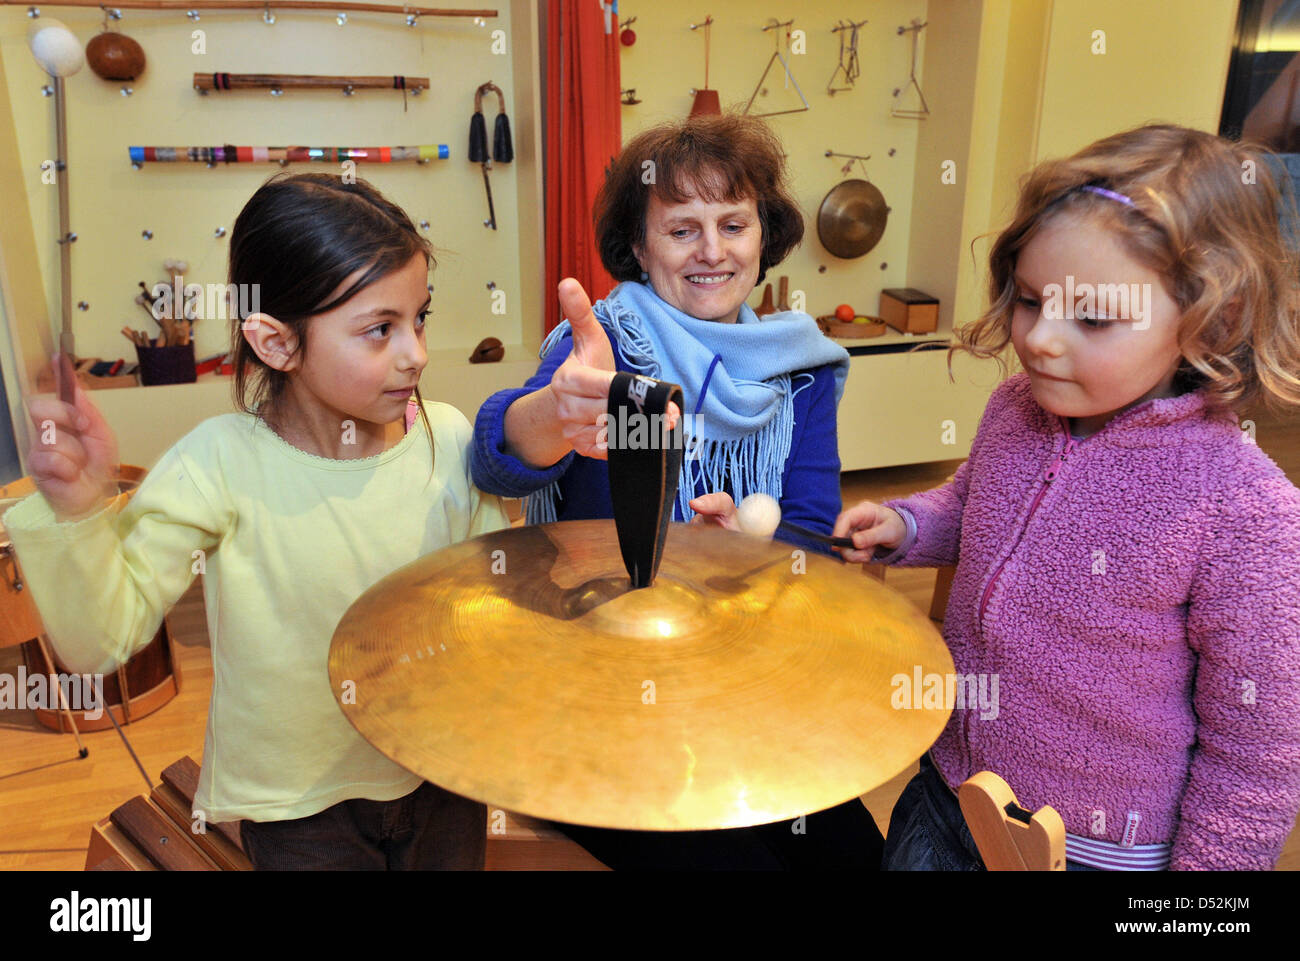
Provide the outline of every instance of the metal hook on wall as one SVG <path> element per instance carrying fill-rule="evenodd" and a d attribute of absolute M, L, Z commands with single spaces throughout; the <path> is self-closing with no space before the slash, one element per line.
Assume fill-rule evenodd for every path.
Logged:
<path fill-rule="evenodd" d="M 847 176 L 851 171 L 855 162 L 861 164 L 864 178 L 869 179 L 865 166 L 865 161 L 870 159 L 872 155 L 854 155 L 834 152 L 827 149 L 823 155 L 829 158 L 834 157 L 846 158 L 848 162 L 841 168 L 841 173 Z"/>

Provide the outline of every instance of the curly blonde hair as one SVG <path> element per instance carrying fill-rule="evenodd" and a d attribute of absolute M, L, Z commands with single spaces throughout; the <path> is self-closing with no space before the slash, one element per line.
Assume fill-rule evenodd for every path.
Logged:
<path fill-rule="evenodd" d="M 1131 258 L 1164 277 L 1166 289 L 1181 313 L 1178 342 L 1182 357 L 1174 381 L 1177 390 L 1203 389 L 1210 405 L 1240 410 L 1263 400 L 1277 412 L 1300 406 L 1300 294 L 1297 253 L 1284 239 L 1278 215 L 1284 199 L 1267 161 L 1269 150 L 1255 143 L 1235 142 L 1182 126 L 1159 124 L 1138 127 L 1101 139 L 1067 158 L 1044 161 L 1024 179 L 1012 222 L 996 238 L 990 253 L 989 308 L 978 320 L 957 330 L 947 359 L 951 370 L 952 352 L 962 349 L 980 358 L 996 358 L 1006 374 L 1005 352 L 1018 293 L 1014 275 L 1018 254 L 1048 221 L 1066 213 L 1086 217 L 1114 229 Z M 1131 206 L 1079 187 L 1098 186 L 1128 196 Z M 1294 198 L 1288 194 L 1284 203 L 1294 215 Z"/>

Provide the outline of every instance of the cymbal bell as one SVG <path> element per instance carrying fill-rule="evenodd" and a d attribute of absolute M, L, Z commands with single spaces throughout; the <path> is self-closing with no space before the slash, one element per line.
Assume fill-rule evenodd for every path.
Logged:
<path fill-rule="evenodd" d="M 612 521 L 580 521 L 506 529 L 448 547 L 391 573 L 356 600 L 337 626 L 329 657 L 330 680 L 344 712 L 360 733 L 385 755 L 449 791 L 529 816 L 601 827 L 650 830 L 731 828 L 777 821 L 828 808 L 862 794 L 901 772 L 931 745 L 946 724 L 949 708 L 894 708 L 895 677 L 953 672 L 951 657 L 934 625 L 899 593 L 850 566 L 782 544 L 701 525 L 671 524 L 658 577 L 651 587 L 631 590 Z"/>

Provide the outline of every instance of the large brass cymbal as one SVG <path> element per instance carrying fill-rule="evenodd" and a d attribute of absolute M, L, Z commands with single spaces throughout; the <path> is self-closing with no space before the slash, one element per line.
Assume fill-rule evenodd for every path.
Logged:
<path fill-rule="evenodd" d="M 891 703 L 896 675 L 951 674 L 954 665 L 935 626 L 902 596 L 859 569 L 819 555 L 793 556 L 789 545 L 701 526 L 671 524 L 659 575 L 652 587 L 631 591 L 612 521 L 578 521 L 508 529 L 448 547 L 395 571 L 361 596 L 345 614 L 334 635 L 328 664 L 333 688 L 348 719 L 378 750 L 424 778 L 458 794 L 530 816 L 603 827 L 668 830 L 738 827 L 786 819 L 828 808 L 874 788 L 906 768 L 940 735 L 950 712 L 947 708 L 898 709 Z"/>

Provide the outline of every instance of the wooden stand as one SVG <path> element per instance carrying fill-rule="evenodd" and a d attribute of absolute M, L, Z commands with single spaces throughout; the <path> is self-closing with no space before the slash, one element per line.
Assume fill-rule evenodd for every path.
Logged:
<path fill-rule="evenodd" d="M 980 771 L 961 785 L 958 793 L 961 810 L 987 869 L 991 871 L 1065 871 L 1065 830 L 1060 814 L 1048 805 L 1031 814 L 1021 808 L 1007 783 L 993 772 Z"/>
<path fill-rule="evenodd" d="M 87 871 L 216 870 L 252 870 L 252 866 L 242 848 L 240 823 L 197 824 L 190 813 L 200 774 L 199 765 L 187 755 L 171 765 L 162 773 L 162 781 L 147 797 L 136 796 L 91 827 L 86 863 Z M 580 846 L 543 822 L 489 807 L 485 866 L 487 870 L 606 870 L 605 866 Z"/>

